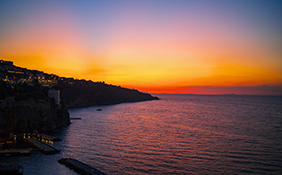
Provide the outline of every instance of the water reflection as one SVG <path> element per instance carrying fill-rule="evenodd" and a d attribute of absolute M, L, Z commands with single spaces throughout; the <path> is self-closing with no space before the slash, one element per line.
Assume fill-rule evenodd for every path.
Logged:
<path fill-rule="evenodd" d="M 282 139 L 282 99 L 273 97 L 215 96 L 176 96 L 159 96 L 163 100 L 105 106 L 101 106 L 102 111 L 97 111 L 97 107 L 93 107 L 69 110 L 72 117 L 82 118 L 79 120 L 73 120 L 71 125 L 56 135 L 63 140 L 52 144 L 62 151 L 58 154 L 54 155 L 35 154 L 28 157 L 21 158 L 27 168 L 27 174 L 76 174 L 75 172 L 56 162 L 61 158 L 71 157 L 86 163 L 108 174 L 245 174 L 282 174 L 282 155 L 281 151 Z"/>
<path fill-rule="evenodd" d="M 95 107 L 71 111 L 72 116 L 83 115 L 82 121 L 71 126 L 73 133 L 69 135 L 72 147 L 77 149 L 76 155 L 87 161 L 87 160 L 96 165 L 102 170 L 111 174 L 118 174 L 121 172 L 127 174 L 157 174 L 167 172 L 168 174 L 173 173 L 197 173 L 219 172 L 240 173 L 240 171 L 245 171 L 257 173 L 262 171 L 252 169 L 260 164 L 267 165 L 267 161 L 261 162 L 255 161 L 266 146 L 270 148 L 265 158 L 270 159 L 275 162 L 272 169 L 267 169 L 275 172 L 280 170 L 275 154 L 276 154 L 278 147 L 276 147 L 277 140 L 268 140 L 267 134 L 262 134 L 269 129 L 273 133 L 273 128 L 263 127 L 265 128 L 257 127 L 265 117 L 269 117 L 265 111 L 254 111 L 253 108 L 264 109 L 265 102 L 258 103 L 258 100 L 237 98 L 217 97 L 216 96 L 202 97 L 193 96 L 193 98 L 171 99 L 166 100 L 108 106 L 104 107 L 103 112 L 97 113 Z M 85 150 L 89 151 L 88 155 L 84 156 Z M 282 136 L 276 134 L 275 138 Z M 275 120 L 270 122 L 275 125 Z M 275 104 L 281 106 L 281 102 Z M 235 163 L 237 168 L 232 167 Z M 248 162 L 253 165 L 244 164 Z M 80 128 L 86 128 L 81 131 Z M 272 115 L 276 115 L 275 111 Z"/>

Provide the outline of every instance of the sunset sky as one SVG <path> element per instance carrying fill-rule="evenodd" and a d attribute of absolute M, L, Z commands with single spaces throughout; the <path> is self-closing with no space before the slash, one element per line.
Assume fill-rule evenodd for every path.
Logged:
<path fill-rule="evenodd" d="M 1 0 L 0 5 L 0 59 L 13 61 L 15 65 L 31 69 L 35 69 L 61 76 L 99 81 L 152 93 L 182 93 L 215 94 L 233 93 L 240 94 L 282 94 L 282 1 L 276 0 L 144 0 L 131 0 L 126 1 L 120 0 L 44 0 Z"/>

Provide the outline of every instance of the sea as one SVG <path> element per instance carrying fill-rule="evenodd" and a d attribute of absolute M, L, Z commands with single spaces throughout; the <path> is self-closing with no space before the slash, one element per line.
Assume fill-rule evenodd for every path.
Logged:
<path fill-rule="evenodd" d="M 0 161 L 22 161 L 24 168 L 24 175 L 49 175 L 58 174 L 71 175 L 77 173 L 63 165 L 58 163 L 59 158 L 73 158 L 83 162 L 109 175 L 128 175 L 163 174 L 248 174 L 282 174 L 282 96 L 248 96 L 226 95 L 182 95 L 158 94 L 159 100 L 131 103 L 125 103 L 113 105 L 88 107 L 84 108 L 69 109 L 70 118 L 81 118 L 81 120 L 72 120 L 70 125 L 54 134 L 63 140 L 54 143 L 54 147 L 61 150 L 59 154 L 49 155 L 39 153 L 26 157 L 16 157 L 0 158 Z"/>

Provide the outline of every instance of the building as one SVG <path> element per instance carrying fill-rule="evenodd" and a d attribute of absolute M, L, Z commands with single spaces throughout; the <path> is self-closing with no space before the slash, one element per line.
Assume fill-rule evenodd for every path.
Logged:
<path fill-rule="evenodd" d="M 60 90 L 50 89 L 49 88 L 48 95 L 49 98 L 54 98 L 55 99 L 55 103 L 59 105 L 60 105 L 60 100 L 61 102 L 60 97 Z"/>

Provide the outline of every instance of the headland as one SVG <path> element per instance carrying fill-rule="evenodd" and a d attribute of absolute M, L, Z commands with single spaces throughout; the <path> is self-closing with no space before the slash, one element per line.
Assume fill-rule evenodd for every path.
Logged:
<path fill-rule="evenodd" d="M 76 79 L 69 77 L 63 77 L 53 74 L 44 73 L 43 71 L 33 70 L 16 66 L 10 61 L 0 60 L 0 138 L 12 137 L 17 134 L 24 133 L 29 133 L 37 130 L 42 133 L 50 133 L 58 129 L 66 126 L 70 124 L 70 118 L 67 109 L 69 108 L 116 104 L 127 102 L 137 102 L 149 100 L 157 100 L 158 98 L 146 93 L 133 89 L 124 88 L 119 86 L 107 84 L 104 82 L 94 82 L 90 80 Z"/>

